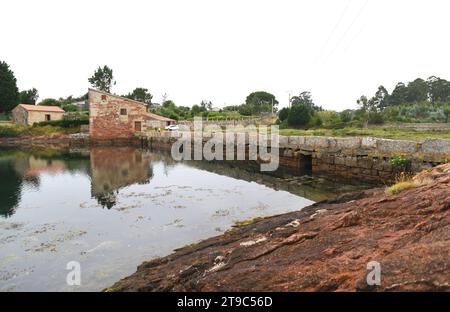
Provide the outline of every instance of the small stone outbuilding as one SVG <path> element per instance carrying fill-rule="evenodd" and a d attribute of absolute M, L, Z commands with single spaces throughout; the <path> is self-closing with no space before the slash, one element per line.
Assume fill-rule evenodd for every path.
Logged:
<path fill-rule="evenodd" d="M 156 114 L 150 113 L 149 112 L 149 116 L 148 127 L 158 129 L 164 129 L 165 127 L 176 123 L 176 120 L 162 116 Z"/>
<path fill-rule="evenodd" d="M 12 111 L 12 119 L 15 124 L 26 125 L 32 125 L 39 122 L 55 120 L 62 120 L 65 111 L 59 107 L 55 106 L 43 106 L 39 105 L 19 104 Z"/>

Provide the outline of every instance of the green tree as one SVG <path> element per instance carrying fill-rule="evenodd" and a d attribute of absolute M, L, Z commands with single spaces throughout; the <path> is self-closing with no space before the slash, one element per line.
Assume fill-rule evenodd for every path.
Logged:
<path fill-rule="evenodd" d="M 62 104 L 61 101 L 51 98 L 45 98 L 47 99 L 43 99 L 40 103 L 39 101 L 38 105 L 47 106 L 56 106 L 61 107 Z"/>
<path fill-rule="evenodd" d="M 417 103 L 422 101 L 426 101 L 428 98 L 428 87 L 427 82 L 420 78 L 417 78 L 417 79 L 409 83 L 408 84 L 407 91 L 407 95 L 406 99 L 408 103 Z"/>
<path fill-rule="evenodd" d="M 111 69 L 106 65 L 103 68 L 99 67 L 98 68 L 94 73 L 92 77 L 88 79 L 89 83 L 95 88 L 102 91 L 110 93 L 112 85 L 115 85 L 116 83 L 113 77 L 113 70 Z"/>
<path fill-rule="evenodd" d="M 263 91 L 258 91 L 252 93 L 247 96 L 245 105 L 249 106 L 244 110 L 251 110 L 253 114 L 268 113 L 272 112 L 272 103 L 275 112 L 278 102 L 273 94 Z"/>
<path fill-rule="evenodd" d="M 10 70 L 9 66 L 6 62 L 0 61 L 0 112 L 8 112 L 12 109 L 17 105 L 19 100 L 19 96 L 16 79 L 12 70 Z"/>
<path fill-rule="evenodd" d="M 196 104 L 192 106 L 191 111 L 191 112 L 193 116 L 197 116 L 201 115 L 204 111 L 204 108 Z"/>
<path fill-rule="evenodd" d="M 152 104 L 151 103 L 153 97 L 151 93 L 150 92 L 149 93 L 147 88 L 142 88 L 138 87 L 133 90 L 133 92 L 132 92 L 125 96 L 125 97 L 148 104 Z"/>
<path fill-rule="evenodd" d="M 363 124 L 363 127 L 367 128 L 368 124 L 369 117 L 369 113 L 372 108 L 370 102 L 365 95 L 363 95 L 359 98 L 357 99 L 357 103 L 360 108 L 358 116 L 360 117 Z"/>
<path fill-rule="evenodd" d="M 344 123 L 347 123 L 351 121 L 352 119 L 352 111 L 347 109 L 347 110 L 342 111 L 339 115 L 340 121 Z"/>
<path fill-rule="evenodd" d="M 320 107 L 315 105 L 313 101 L 311 93 L 308 91 L 303 91 L 305 92 L 301 92 L 298 96 L 293 96 L 291 99 L 291 105 L 292 107 L 298 105 L 304 105 L 309 108 L 312 112 L 316 111 L 320 111 L 323 109 Z"/>
<path fill-rule="evenodd" d="M 278 119 L 281 121 L 283 121 L 287 119 L 288 118 L 290 109 L 285 107 L 286 108 L 282 108 L 278 113 Z"/>
<path fill-rule="evenodd" d="M 248 104 L 244 104 L 240 105 L 238 110 L 239 114 L 246 116 L 249 116 L 253 114 L 254 113 L 253 106 Z"/>
<path fill-rule="evenodd" d="M 35 105 L 39 96 L 38 94 L 38 90 L 34 88 L 31 88 L 33 89 L 21 91 L 19 95 L 20 103 L 25 104 L 31 104 Z"/>
<path fill-rule="evenodd" d="M 371 99 L 373 103 L 373 106 L 380 111 L 381 111 L 386 107 L 388 106 L 389 100 L 389 94 L 385 87 L 381 85 L 382 86 L 379 86 L 377 91 L 372 99 Z"/>
<path fill-rule="evenodd" d="M 62 105 L 63 110 L 67 112 L 74 112 L 78 111 L 78 107 L 76 105 L 72 104 L 67 104 L 63 106 Z"/>
<path fill-rule="evenodd" d="M 202 100 L 200 104 L 200 108 L 201 106 L 204 111 L 211 111 L 213 106 L 213 105 L 211 101 L 203 100 Z"/>
<path fill-rule="evenodd" d="M 304 126 L 308 124 L 311 118 L 311 108 L 304 104 L 297 104 L 292 106 L 289 112 L 287 120 L 289 126 Z"/>
<path fill-rule="evenodd" d="M 391 96 L 389 98 L 389 105 L 398 105 L 406 103 L 407 99 L 408 89 L 404 83 L 402 82 L 397 83 L 397 84 L 392 92 Z"/>
<path fill-rule="evenodd" d="M 447 123 L 449 122 L 450 114 L 450 108 L 449 104 L 446 104 L 443 109 L 444 114 L 445 118 L 445 122 Z"/>
<path fill-rule="evenodd" d="M 450 82 L 444 79 L 434 76 L 432 76 L 427 79 L 428 91 L 429 98 L 432 103 L 441 102 L 446 102 L 450 101 Z"/>

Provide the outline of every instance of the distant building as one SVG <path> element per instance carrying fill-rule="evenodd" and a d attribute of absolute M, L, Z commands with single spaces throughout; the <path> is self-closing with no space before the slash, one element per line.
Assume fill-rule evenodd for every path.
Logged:
<path fill-rule="evenodd" d="M 159 129 L 157 128 L 164 129 L 166 126 L 177 123 L 176 122 L 176 120 L 162 116 L 155 114 L 151 113 L 147 113 L 149 114 L 148 127 L 150 128 L 154 128 Z"/>
<path fill-rule="evenodd" d="M 12 111 L 12 119 L 14 123 L 24 125 L 32 125 L 36 123 L 44 121 L 57 120 L 62 120 L 65 111 L 59 107 L 55 106 L 46 106 L 23 104 L 18 104 Z"/>
<path fill-rule="evenodd" d="M 89 105 L 87 100 L 82 100 L 84 101 L 78 101 L 71 104 L 74 105 L 75 105 L 79 111 L 83 110 L 87 110 L 89 109 Z"/>
<path fill-rule="evenodd" d="M 151 127 L 158 127 L 176 122 L 175 120 L 154 114 L 148 112 L 148 107 L 146 103 L 140 102 L 119 96 L 92 89 L 89 89 L 88 95 L 89 111 L 89 118 L 90 122 L 89 129 L 91 139 L 104 139 L 108 140 L 133 138 L 136 133 L 147 131 L 148 124 Z"/>

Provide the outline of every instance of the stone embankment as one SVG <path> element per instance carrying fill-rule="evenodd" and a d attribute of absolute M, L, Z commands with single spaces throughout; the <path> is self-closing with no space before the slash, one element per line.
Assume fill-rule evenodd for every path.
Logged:
<path fill-rule="evenodd" d="M 383 188 L 343 195 L 335 200 L 320 202 L 296 212 L 255 220 L 250 224 L 234 228 L 226 233 L 180 249 L 168 256 L 144 263 L 138 267 L 137 272 L 113 285 L 108 291 L 411 291 L 450 291 L 450 164 L 444 164 L 417 175 L 422 182 L 419 187 L 401 191 L 395 195 L 388 195 Z M 371 279 L 367 282 L 368 273 L 373 272 L 375 262 L 381 270 L 380 280 Z"/>
<path fill-rule="evenodd" d="M 280 167 L 295 172 L 301 173 L 306 170 L 316 173 L 330 174 L 342 177 L 376 181 L 391 181 L 398 170 L 390 161 L 391 157 L 400 156 L 406 159 L 412 172 L 417 172 L 444 163 L 450 162 L 450 141 L 442 139 L 412 140 L 396 140 L 367 137 L 350 137 L 346 138 L 310 136 L 279 136 L 279 144 L 273 148 L 279 148 Z M 177 135 L 172 133 L 155 133 L 141 138 L 143 146 L 158 149 L 169 149 L 181 133 Z M 245 144 L 249 144 L 251 136 L 247 135 Z M 203 137 L 204 144 L 211 137 Z"/>

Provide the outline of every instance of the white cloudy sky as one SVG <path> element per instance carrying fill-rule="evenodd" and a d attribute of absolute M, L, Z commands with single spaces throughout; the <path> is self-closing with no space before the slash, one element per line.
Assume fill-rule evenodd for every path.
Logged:
<path fill-rule="evenodd" d="M 354 107 L 356 98 L 362 94 L 372 95 L 381 83 L 390 91 L 397 82 L 436 75 L 450 80 L 450 17 L 450 1 L 442 0 L 253 0 L 174 0 L 146 1 L 131 0 L 113 1 L 2 0 L 0 24 L 0 59 L 9 63 L 17 78 L 19 89 L 37 87 L 41 98 L 84 94 L 89 86 L 87 79 L 99 65 L 106 64 L 113 68 L 117 83 L 112 92 L 123 95 L 138 86 L 149 88 L 158 103 L 165 92 L 178 104 L 190 106 L 208 98 L 218 107 L 242 103 L 250 92 L 260 90 L 274 93 L 282 106 L 287 105 L 288 92 L 297 93 L 306 90 L 311 91 L 316 103 L 326 108 L 339 110 Z"/>

